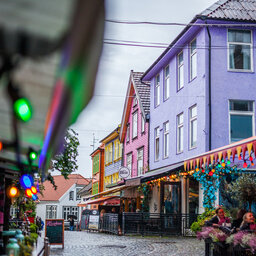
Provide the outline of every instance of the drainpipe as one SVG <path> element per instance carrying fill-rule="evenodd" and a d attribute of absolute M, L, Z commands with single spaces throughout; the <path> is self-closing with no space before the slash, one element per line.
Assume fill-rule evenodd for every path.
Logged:
<path fill-rule="evenodd" d="M 212 117 L 211 99 L 211 36 L 208 25 L 206 27 L 209 39 L 208 48 L 209 53 L 208 64 L 208 83 L 209 95 L 208 93 L 209 101 L 209 152 L 212 148 L 211 142 L 212 132 L 212 120 L 211 115 Z M 204 22 L 207 24 L 207 21 Z"/>

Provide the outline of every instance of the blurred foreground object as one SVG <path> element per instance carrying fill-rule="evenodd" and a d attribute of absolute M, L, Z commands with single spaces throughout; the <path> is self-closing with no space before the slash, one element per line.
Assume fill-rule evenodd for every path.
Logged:
<path fill-rule="evenodd" d="M 46 134 L 39 161 L 39 167 L 42 172 L 47 170 L 51 160 L 61 148 L 66 130 L 70 125 L 74 123 L 81 112 L 89 102 L 93 94 L 97 70 L 103 44 L 104 24 L 105 12 L 104 5 L 104 1 L 100 0 L 79 0 L 74 13 L 72 25 L 63 49 L 61 64 L 57 73 L 57 78 L 53 96 L 47 119 L 46 130 Z"/>
<path fill-rule="evenodd" d="M 71 124 L 75 122 L 79 114 L 88 103 L 92 97 L 98 64 L 102 48 L 102 43 L 104 28 L 104 1 L 100 0 L 14 0 L 8 1 L 0 0 L 0 74 L 1 78 L 0 91 L 0 139 L 3 143 L 3 148 L 0 153 L 0 168 L 9 169 L 24 169 L 24 165 L 31 164 L 26 155 L 30 147 L 40 153 L 40 168 L 43 172 L 47 170 L 51 159 L 59 150 L 67 128 Z M 10 97 L 17 88 L 20 96 L 26 99 L 31 105 L 31 112 L 24 116 L 25 107 L 13 108 Z M 15 85 L 13 90 L 9 90 L 9 97 L 6 96 L 7 83 Z M 39 160 L 35 160 L 32 164 L 37 167 Z"/>

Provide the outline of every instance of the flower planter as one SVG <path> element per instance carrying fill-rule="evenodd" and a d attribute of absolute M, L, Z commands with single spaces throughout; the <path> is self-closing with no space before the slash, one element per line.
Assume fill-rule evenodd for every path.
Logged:
<path fill-rule="evenodd" d="M 27 217 L 31 224 L 32 222 L 34 225 L 35 221 L 35 217 Z"/>

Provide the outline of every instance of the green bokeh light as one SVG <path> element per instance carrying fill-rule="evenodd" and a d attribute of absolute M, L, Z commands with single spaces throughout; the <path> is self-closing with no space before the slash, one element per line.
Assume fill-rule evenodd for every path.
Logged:
<path fill-rule="evenodd" d="M 36 152 L 30 152 L 29 156 L 31 160 L 35 160 L 37 157 L 37 156 Z"/>
<path fill-rule="evenodd" d="M 27 99 L 23 98 L 20 98 L 14 102 L 14 111 L 17 117 L 21 120 L 25 122 L 29 121 L 31 119 L 32 115 L 32 109 L 30 103 Z"/>

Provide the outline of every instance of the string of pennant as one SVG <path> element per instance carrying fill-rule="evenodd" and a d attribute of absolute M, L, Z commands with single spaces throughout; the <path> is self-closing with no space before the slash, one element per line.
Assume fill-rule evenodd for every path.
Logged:
<path fill-rule="evenodd" d="M 197 168 L 201 168 L 218 163 L 220 163 L 224 160 L 227 164 L 231 164 L 230 163 L 231 155 L 232 157 L 233 163 L 237 155 L 239 161 L 240 160 L 244 160 L 244 166 L 242 166 L 246 169 L 247 165 L 245 157 L 246 152 L 248 152 L 249 157 L 248 159 L 251 163 L 252 167 L 254 165 L 253 160 L 252 151 L 256 153 L 256 141 L 249 143 L 245 144 L 235 147 L 229 149 L 225 149 L 221 151 L 206 155 L 206 156 L 197 157 L 193 159 L 186 161 L 184 161 L 184 170 L 189 172 L 190 171 L 194 170 Z"/>

